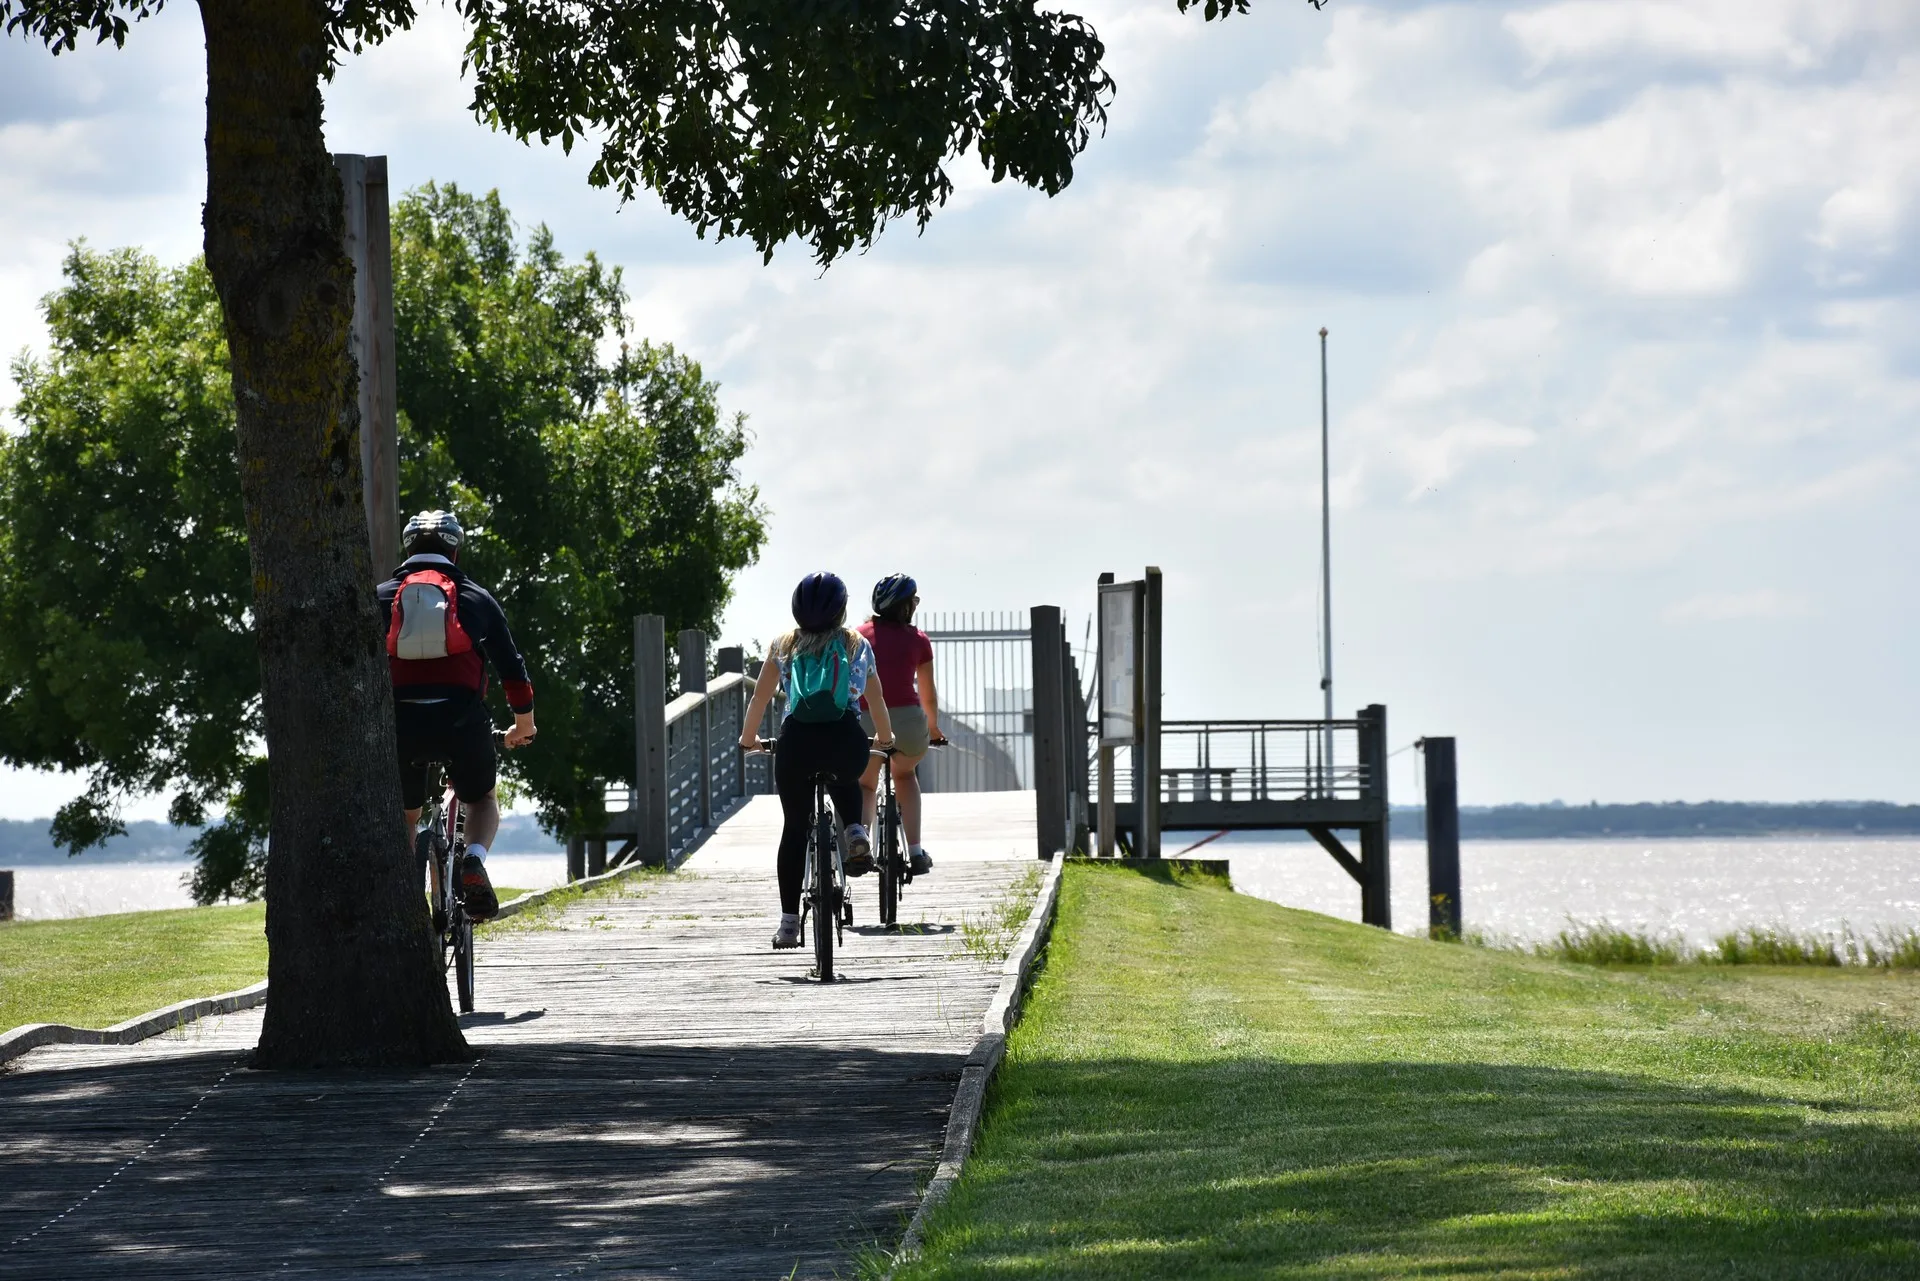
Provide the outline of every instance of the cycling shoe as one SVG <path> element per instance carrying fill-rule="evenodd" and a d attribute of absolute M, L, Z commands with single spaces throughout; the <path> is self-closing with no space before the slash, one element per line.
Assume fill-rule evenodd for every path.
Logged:
<path fill-rule="evenodd" d="M 863 826 L 856 825 L 848 829 L 848 854 L 843 867 L 847 876 L 854 877 L 865 875 L 873 870 L 874 864 L 870 841 Z"/>
<path fill-rule="evenodd" d="M 491 919 L 498 911 L 498 900 L 483 862 L 476 856 L 466 853 L 460 860 L 458 884 L 462 903 L 469 917 L 477 922 Z"/>

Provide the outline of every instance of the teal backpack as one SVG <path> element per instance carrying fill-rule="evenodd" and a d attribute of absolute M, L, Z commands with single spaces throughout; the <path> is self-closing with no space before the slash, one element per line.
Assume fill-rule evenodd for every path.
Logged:
<path fill-rule="evenodd" d="M 845 716 L 853 701 L 850 685 L 852 663 L 845 651 L 845 638 L 839 638 L 823 652 L 808 654 L 794 653 L 788 663 L 790 717 L 802 723 L 819 723 L 837 721 Z"/>

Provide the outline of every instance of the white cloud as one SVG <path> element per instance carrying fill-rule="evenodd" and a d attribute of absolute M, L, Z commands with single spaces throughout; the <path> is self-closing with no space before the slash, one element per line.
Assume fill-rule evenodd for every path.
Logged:
<path fill-rule="evenodd" d="M 1800 617 L 1809 612 L 1807 602 L 1800 598 L 1771 588 L 1763 588 L 1744 592 L 1703 594 L 1669 605 L 1661 615 L 1668 622 L 1683 623 L 1746 622 Z"/>

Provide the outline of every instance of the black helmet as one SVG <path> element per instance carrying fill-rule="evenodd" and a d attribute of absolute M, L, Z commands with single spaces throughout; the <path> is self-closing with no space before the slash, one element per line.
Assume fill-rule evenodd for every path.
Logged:
<path fill-rule="evenodd" d="M 402 551 L 407 555 L 437 553 L 452 556 L 460 550 L 464 541 L 464 532 L 454 513 L 442 510 L 421 511 L 409 519 L 401 534 Z"/>
<path fill-rule="evenodd" d="M 872 610 L 877 615 L 885 616 L 897 606 L 913 599 L 917 593 L 917 584 L 913 578 L 903 573 L 895 573 L 882 579 L 874 586 L 872 594 Z"/>
<path fill-rule="evenodd" d="M 802 579 L 793 592 L 791 604 L 794 620 L 802 630 L 813 632 L 824 631 L 843 622 L 849 594 L 844 582 L 832 572 L 816 572 Z"/>

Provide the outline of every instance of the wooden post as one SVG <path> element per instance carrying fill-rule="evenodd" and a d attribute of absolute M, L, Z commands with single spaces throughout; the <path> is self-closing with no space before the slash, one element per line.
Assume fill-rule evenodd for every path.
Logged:
<path fill-rule="evenodd" d="M 655 614 L 635 617 L 635 699 L 636 768 L 634 790 L 636 858 L 644 864 L 663 865 L 668 857 L 668 844 L 665 639 L 664 618 Z"/>
<path fill-rule="evenodd" d="M 1162 571 L 1150 565 L 1146 570 L 1142 633 L 1143 721 L 1140 747 L 1135 750 L 1136 765 L 1141 766 L 1145 785 L 1142 794 L 1139 856 L 1152 859 L 1161 858 L 1161 824 L 1162 626 L 1163 604 Z"/>
<path fill-rule="evenodd" d="M 566 878 L 569 883 L 582 879 L 586 874 L 585 836 L 570 833 L 567 839 L 567 867 Z"/>
<path fill-rule="evenodd" d="M 700 629 L 686 629 L 679 633 L 677 639 L 677 653 L 680 671 L 680 689 L 682 694 L 695 692 L 704 693 L 708 688 L 707 666 L 708 636 Z"/>
<path fill-rule="evenodd" d="M 1096 819 L 1099 857 L 1112 858 L 1116 853 L 1115 769 L 1114 748 L 1103 743 L 1096 748 Z M 1102 685 L 1096 689 L 1095 717 L 1103 716 L 1105 689 Z M 1098 575 L 1097 585 L 1103 587 L 1116 582 L 1114 573 L 1108 571 Z M 1101 652 L 1096 651 L 1096 673 L 1103 672 Z M 1104 632 L 1098 632 L 1101 646 L 1105 643 Z M 1096 611 L 1096 626 L 1104 626 Z M 1104 737 L 1104 723 L 1096 737 Z M 1097 675 L 1097 681 L 1105 679 Z"/>
<path fill-rule="evenodd" d="M 1389 804 L 1386 756 L 1386 707 L 1375 703 L 1357 713 L 1361 724 L 1359 738 L 1360 762 L 1365 772 L 1367 798 L 1377 806 L 1378 819 L 1361 825 L 1362 922 L 1391 930 L 1389 855 Z"/>
<path fill-rule="evenodd" d="M 1067 686 L 1063 707 L 1066 720 L 1065 758 L 1068 784 L 1069 824 L 1068 853 L 1084 853 L 1090 846 L 1088 826 L 1090 779 L 1088 740 L 1089 710 L 1085 699 L 1082 678 L 1069 641 L 1065 638 L 1063 625 L 1062 650 L 1062 670 Z"/>
<path fill-rule="evenodd" d="M 0 922 L 10 921 L 14 918 L 15 890 L 14 871 L 0 869 Z"/>
<path fill-rule="evenodd" d="M 705 632 L 698 629 L 685 629 L 678 634 L 678 653 L 682 693 L 706 693 L 708 689 L 707 665 L 708 638 Z M 699 771 L 699 828 L 703 831 L 711 827 L 714 813 L 711 745 L 712 731 L 711 702 L 703 702 L 697 726 Z"/>
<path fill-rule="evenodd" d="M 586 839 L 587 861 L 586 872 L 589 877 L 605 874 L 607 868 L 607 860 L 608 840 L 603 834 Z"/>
<path fill-rule="evenodd" d="M 1064 753 L 1065 690 L 1061 664 L 1065 636 L 1058 606 L 1035 606 L 1030 609 L 1030 637 L 1032 672 L 1034 779 L 1038 857 L 1048 860 L 1061 851 L 1062 839 L 1068 817 L 1067 786 Z"/>
<path fill-rule="evenodd" d="M 716 649 L 714 665 L 716 674 L 745 674 L 744 649 L 739 646 L 724 646 Z"/>
<path fill-rule="evenodd" d="M 1097 749 L 1098 795 L 1097 805 L 1098 855 L 1103 858 L 1114 858 L 1116 842 L 1115 826 L 1116 820 L 1114 764 L 1114 748 L 1103 745 Z"/>
<path fill-rule="evenodd" d="M 348 341 L 359 370 L 360 450 L 363 478 L 363 498 L 369 532 L 369 548 L 375 579 L 383 579 L 399 562 L 397 391 L 387 157 L 340 154 L 333 157 L 342 182 L 345 214 L 345 248 L 355 267 L 354 313 Z"/>
<path fill-rule="evenodd" d="M 1451 737 L 1427 737 L 1420 743 L 1425 756 L 1425 815 L 1431 936 L 1458 940 L 1462 932 L 1462 908 L 1460 890 L 1459 829 L 1455 740 Z"/>

